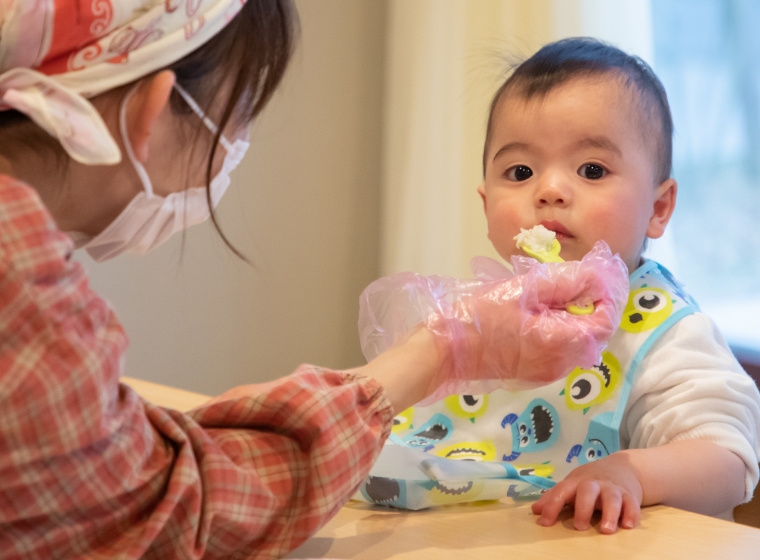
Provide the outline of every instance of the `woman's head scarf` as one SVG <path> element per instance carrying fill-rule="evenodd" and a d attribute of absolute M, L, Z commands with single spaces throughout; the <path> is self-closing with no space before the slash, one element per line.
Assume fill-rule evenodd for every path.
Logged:
<path fill-rule="evenodd" d="M 217 34 L 239 12 L 246 0 L 0 0 L 0 111 L 14 109 L 23 113 L 58 140 L 73 159 L 86 164 L 113 164 L 121 161 L 121 153 L 98 112 L 87 99 L 122 85 L 132 82 L 169 65 L 189 54 Z"/>

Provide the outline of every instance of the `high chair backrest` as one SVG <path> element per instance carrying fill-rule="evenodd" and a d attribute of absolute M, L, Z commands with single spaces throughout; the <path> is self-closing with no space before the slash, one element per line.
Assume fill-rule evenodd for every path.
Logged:
<path fill-rule="evenodd" d="M 758 528 L 760 528 L 760 484 L 755 490 L 753 498 L 749 503 L 740 505 L 734 509 L 734 517 L 736 522 Z M 741 365 L 745 370 L 754 380 L 760 387 L 760 364 L 756 363 L 751 363 L 745 360 L 740 360 Z"/>

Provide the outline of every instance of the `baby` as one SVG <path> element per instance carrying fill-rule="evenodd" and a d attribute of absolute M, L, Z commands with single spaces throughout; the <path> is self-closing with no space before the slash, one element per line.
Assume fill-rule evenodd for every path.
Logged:
<path fill-rule="evenodd" d="M 671 177 L 673 123 L 664 87 L 647 64 L 599 41 L 581 38 L 563 40 L 546 46 L 519 66 L 499 89 L 491 106 L 484 152 L 484 182 L 479 188 L 488 224 L 489 239 L 504 260 L 519 254 L 514 236 L 539 224 L 556 233 L 564 260 L 579 260 L 601 239 L 624 260 L 630 272 L 631 292 L 621 325 L 597 368 L 572 372 L 563 388 L 564 417 L 549 403 L 529 414 L 527 423 L 515 414 L 505 416 L 501 424 L 516 438 L 533 446 L 543 416 L 562 416 L 564 430 L 583 423 L 588 437 L 569 449 L 557 449 L 557 463 L 574 467 L 532 506 L 541 525 L 552 525 L 565 505 L 573 505 L 575 528 L 588 529 L 594 510 L 601 510 L 601 531 L 607 533 L 637 525 L 641 506 L 660 503 L 712 515 L 720 514 L 749 499 L 758 480 L 758 427 L 760 423 L 760 394 L 736 361 L 716 328 L 664 268 L 641 257 L 648 238 L 661 238 L 676 205 L 677 182 Z M 512 443 L 514 452 L 502 460 L 513 461 L 519 456 L 521 443 Z M 558 421 L 551 417 L 551 427 L 559 432 Z"/>
<path fill-rule="evenodd" d="M 491 242 L 504 259 L 523 254 L 515 244 L 520 232 L 540 225 L 554 233 L 561 246 L 559 256 L 566 261 L 578 261 L 603 240 L 628 266 L 630 289 L 622 320 L 597 365 L 590 369 L 576 368 L 554 383 L 524 391 L 497 390 L 487 395 L 452 395 L 429 406 L 416 406 L 401 413 L 394 421 L 394 441 L 426 453 L 421 463 L 432 480 L 417 481 L 378 469 L 361 490 L 366 501 L 410 508 L 510 496 L 516 500 L 539 498 L 532 506 L 541 525 L 553 525 L 566 504 L 573 506 L 575 528 L 588 529 L 594 510 L 601 510 L 601 532 L 610 533 L 637 525 L 641 506 L 660 503 L 712 515 L 728 514 L 740 502 L 749 500 L 758 481 L 758 427 L 760 423 L 760 395 L 754 383 L 739 366 L 717 329 L 664 267 L 642 258 L 647 239 L 661 237 L 675 208 L 677 185 L 671 174 L 673 124 L 663 85 L 643 61 L 593 39 L 566 39 L 546 46 L 517 68 L 498 91 L 492 103 L 484 152 L 484 181 L 480 188 Z M 497 262 L 477 270 L 482 279 L 503 274 Z M 442 461 L 435 457 L 502 463 L 498 466 Z M 502 474 L 482 477 L 484 471 Z"/>

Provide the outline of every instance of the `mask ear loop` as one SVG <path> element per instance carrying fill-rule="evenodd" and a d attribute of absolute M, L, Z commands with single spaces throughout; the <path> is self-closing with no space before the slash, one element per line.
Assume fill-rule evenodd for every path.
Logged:
<path fill-rule="evenodd" d="M 174 87 L 188 105 L 201 119 L 203 123 L 212 134 L 216 135 L 218 131 L 218 126 L 209 118 L 198 104 L 182 86 L 175 82 Z M 220 142 L 228 154 L 232 151 L 232 145 L 223 134 L 220 137 Z"/>
<path fill-rule="evenodd" d="M 126 116 L 128 102 L 139 85 L 135 85 L 126 95 L 121 104 L 119 119 L 120 130 L 126 153 L 141 181 L 144 189 L 149 197 L 153 197 L 154 193 L 151 181 L 144 167 L 136 158 L 132 148 L 127 129 Z"/>
<path fill-rule="evenodd" d="M 202 121 L 208 130 L 215 136 L 220 128 L 207 116 L 203 110 L 191 95 L 180 85 L 175 80 L 174 88 Z M 233 146 L 224 135 L 220 133 L 219 142 L 226 151 L 227 155 L 233 154 Z M 221 195 L 218 196 L 215 203 L 213 191 L 208 193 L 210 207 L 213 208 L 221 197 Z"/>

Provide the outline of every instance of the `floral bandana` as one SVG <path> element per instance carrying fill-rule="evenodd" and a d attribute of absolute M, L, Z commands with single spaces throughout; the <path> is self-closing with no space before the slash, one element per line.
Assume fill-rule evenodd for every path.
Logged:
<path fill-rule="evenodd" d="M 59 141 L 70 156 L 77 161 L 92 165 L 115 164 L 121 160 L 120 150 L 97 111 L 87 99 L 122 85 L 132 82 L 179 60 L 215 36 L 241 9 L 246 0 L 0 0 L 0 111 L 14 109 L 22 112 Z"/>

